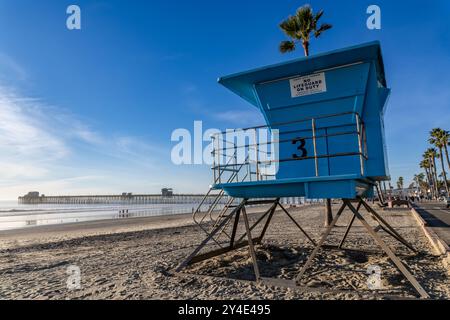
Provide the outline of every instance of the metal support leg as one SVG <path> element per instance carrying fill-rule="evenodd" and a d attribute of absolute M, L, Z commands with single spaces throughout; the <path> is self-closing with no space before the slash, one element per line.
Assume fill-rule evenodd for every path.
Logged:
<path fill-rule="evenodd" d="M 186 260 L 177 267 L 176 272 L 179 272 L 187 266 L 190 262 L 206 245 L 227 222 L 239 211 L 244 207 L 248 199 L 244 199 L 238 207 L 233 210 L 209 235 L 189 256 Z"/>
<path fill-rule="evenodd" d="M 418 251 L 408 242 L 393 228 L 372 208 L 366 203 L 361 199 L 363 205 L 366 209 L 367 211 L 373 215 L 375 220 L 379 223 L 384 230 L 397 240 L 414 252 Z"/>
<path fill-rule="evenodd" d="M 407 245 L 400 240 L 397 236 L 388 229 L 382 225 L 380 221 L 376 219 L 376 217 L 372 215 L 371 217 L 380 224 L 378 226 L 377 228 L 379 228 L 386 232 L 388 234 L 395 239 L 406 246 L 409 249 L 415 252 L 417 252 L 413 249 L 415 248 L 411 248 L 407 246 L 410 244 Z M 378 231 L 374 229 L 377 233 Z"/>
<path fill-rule="evenodd" d="M 261 230 L 261 234 L 259 238 L 262 240 L 264 237 L 267 231 L 268 227 L 270 224 L 272 218 L 276 210 L 276 208 L 279 203 L 279 199 L 278 198 L 272 209 L 267 219 L 262 231 Z"/>
<path fill-rule="evenodd" d="M 341 241 L 338 247 L 340 249 L 342 249 L 342 247 L 345 241 L 352 226 L 357 216 L 353 215 L 351 220 L 349 224 Z M 360 208 L 362 204 L 363 203 L 359 202 L 356 210 L 358 211 Z"/>
<path fill-rule="evenodd" d="M 301 279 L 308 268 L 309 268 L 313 261 L 315 257 L 331 232 L 331 231 L 339 219 L 342 213 L 346 206 L 346 203 L 344 202 L 330 225 L 326 230 L 324 234 L 305 264 L 298 275 L 295 280 L 298 283 Z"/>
<path fill-rule="evenodd" d="M 261 216 L 250 228 L 250 231 L 253 231 L 254 228 L 261 223 L 262 220 L 268 215 L 272 214 L 272 213 L 275 209 L 277 204 L 275 203 L 272 207 Z M 236 243 L 238 243 L 242 241 L 246 236 L 246 234 L 243 234 Z M 261 239 L 263 238 L 261 237 L 260 237 Z"/>
<path fill-rule="evenodd" d="M 377 192 L 380 204 L 384 206 L 386 205 L 385 202 L 385 200 L 382 193 L 380 184 L 381 183 L 377 182 L 376 187 Z"/>
<path fill-rule="evenodd" d="M 348 200 L 343 200 L 358 219 L 364 226 L 375 241 L 383 249 L 390 259 L 399 270 L 407 279 L 416 290 L 422 298 L 429 298 L 429 295 L 427 293 L 414 277 L 403 264 L 400 260 L 385 243 L 380 237 L 370 226 L 364 218 L 353 206 Z"/>
<path fill-rule="evenodd" d="M 236 214 L 234 223 L 232 231 L 232 233 L 230 241 L 230 248 L 232 248 L 234 247 L 234 243 L 236 235 L 237 229 L 239 223 L 240 213 L 241 215 L 241 210 L 239 210 Z"/>
<path fill-rule="evenodd" d="M 297 222 L 292 216 L 282 205 L 278 203 L 278 204 L 280 207 L 292 221 L 300 230 L 313 245 L 315 246 L 317 245 L 316 243 L 308 234 Z"/>
<path fill-rule="evenodd" d="M 249 225 L 248 218 L 245 208 L 244 206 L 242 209 L 242 213 L 245 225 L 248 241 L 249 246 L 249 250 L 253 263 L 256 280 L 257 281 L 261 280 L 260 279 L 260 275 L 259 268 L 257 263 L 257 259 L 255 250 L 251 233 Z"/>

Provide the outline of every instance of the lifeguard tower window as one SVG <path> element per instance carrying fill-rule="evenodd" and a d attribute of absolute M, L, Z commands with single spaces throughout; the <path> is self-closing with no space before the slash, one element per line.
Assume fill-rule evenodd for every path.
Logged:
<path fill-rule="evenodd" d="M 390 91 L 387 87 L 379 42 L 374 42 L 329 53 L 296 60 L 220 78 L 219 82 L 258 108 L 266 119 L 266 125 L 245 130 L 277 129 L 280 138 L 269 143 L 258 141 L 239 145 L 234 141 L 227 141 L 223 134 L 214 136 L 214 187 L 234 197 L 244 198 L 305 196 L 311 198 L 352 198 L 371 195 L 375 182 L 389 178 L 384 135 L 383 116 Z M 257 153 L 255 158 L 247 157 L 239 159 L 232 154 L 243 147 L 245 154 Z M 267 172 L 267 167 L 277 163 L 277 172 Z M 276 159 L 267 160 L 267 153 L 279 155 Z M 228 179 L 239 171 L 241 179 Z"/>

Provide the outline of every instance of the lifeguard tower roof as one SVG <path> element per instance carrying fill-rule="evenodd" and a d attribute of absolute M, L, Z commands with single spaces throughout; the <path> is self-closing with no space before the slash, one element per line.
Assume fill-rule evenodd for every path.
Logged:
<path fill-rule="evenodd" d="M 237 73 L 219 78 L 218 82 L 232 91 L 253 105 L 259 107 L 258 100 L 258 96 L 255 91 L 255 84 L 286 78 L 295 77 L 301 74 L 308 74 L 322 70 L 353 64 L 356 62 L 362 62 L 375 61 L 377 77 L 378 81 L 385 87 L 387 86 L 384 69 L 384 65 L 379 41 L 376 41 L 337 50 L 296 59 L 281 63 L 258 68 L 251 70 Z"/>
<path fill-rule="evenodd" d="M 354 198 L 360 196 L 370 196 L 375 183 L 389 178 L 384 132 L 384 113 L 390 90 L 387 86 L 381 49 L 379 41 L 364 44 L 242 72 L 219 78 L 218 82 L 260 109 L 270 130 L 277 130 L 280 136 L 278 166 L 274 180 L 269 181 L 261 175 L 260 167 L 265 162 L 256 161 L 256 179 L 252 179 L 252 164 L 247 163 L 250 181 L 215 183 L 214 188 L 222 189 L 231 196 L 247 198 L 297 196 L 305 196 L 311 198 Z M 222 163 L 220 159 L 215 167 L 218 171 L 216 176 L 221 177 L 223 171 L 235 171 Z M 217 150 L 215 155 L 222 155 L 225 150 Z"/>

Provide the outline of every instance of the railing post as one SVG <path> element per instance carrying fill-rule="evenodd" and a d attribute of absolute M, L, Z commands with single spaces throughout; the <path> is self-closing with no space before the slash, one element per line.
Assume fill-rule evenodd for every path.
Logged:
<path fill-rule="evenodd" d="M 259 141 L 257 141 L 257 137 L 256 130 L 255 128 L 255 138 L 256 144 L 255 148 L 256 158 L 256 177 L 257 181 L 260 181 L 259 168 Z"/>
<path fill-rule="evenodd" d="M 312 130 L 313 140 L 314 154 L 315 168 L 315 172 L 317 178 L 319 175 L 318 160 L 317 153 L 317 149 L 316 132 L 316 125 L 314 117 L 312 120 Z"/>
<path fill-rule="evenodd" d="M 237 153 L 238 153 L 237 145 L 233 140 L 234 152 L 234 170 L 237 170 L 238 168 L 238 157 Z M 239 173 L 238 171 L 234 172 L 232 172 L 236 174 L 236 182 L 239 182 Z"/>
<path fill-rule="evenodd" d="M 213 171 L 214 183 L 218 182 L 217 181 L 216 168 L 215 149 L 215 136 L 213 135 L 211 135 L 212 143 L 213 151 L 212 149 L 213 163 Z"/>
<path fill-rule="evenodd" d="M 361 123 L 360 118 L 358 113 L 356 113 L 356 123 L 357 127 L 358 143 L 360 158 L 360 165 L 361 175 L 364 176 L 364 161 L 362 145 L 361 128 Z"/>
<path fill-rule="evenodd" d="M 218 172 L 218 176 L 219 184 L 221 184 L 221 167 L 220 150 L 220 140 L 222 140 L 222 136 L 220 135 L 219 134 L 219 139 L 217 139 L 217 152 L 218 160 L 217 158 L 218 166 L 217 164 Z"/>
<path fill-rule="evenodd" d="M 247 170 L 247 174 L 250 180 L 251 183 L 252 179 L 251 166 L 250 156 L 249 155 L 246 161 L 247 161 L 247 166 L 246 164 Z M 250 155 L 250 148 L 249 146 L 248 154 Z"/>

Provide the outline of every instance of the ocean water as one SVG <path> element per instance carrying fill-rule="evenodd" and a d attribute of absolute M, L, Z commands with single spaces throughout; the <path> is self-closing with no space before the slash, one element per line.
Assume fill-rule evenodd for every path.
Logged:
<path fill-rule="evenodd" d="M 101 220 L 116 219 L 129 219 L 139 217 L 144 217 L 168 215 L 191 213 L 199 205 L 195 203 L 187 204 L 119 204 L 113 205 L 109 204 L 69 205 L 51 205 L 47 204 L 33 205 L 18 204 L 17 201 L 0 201 L 0 231 L 7 230 L 25 228 L 32 228 L 38 226 Z M 201 210 L 206 210 L 208 206 L 204 206 Z"/>

